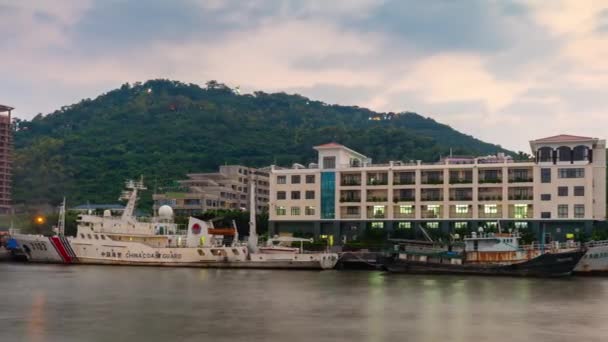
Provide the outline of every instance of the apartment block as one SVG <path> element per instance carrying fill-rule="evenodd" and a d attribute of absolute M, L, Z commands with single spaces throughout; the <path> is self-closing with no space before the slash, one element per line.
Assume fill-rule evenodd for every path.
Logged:
<path fill-rule="evenodd" d="M 269 195 L 269 168 L 258 169 L 237 165 L 224 165 L 219 167 L 219 172 L 213 173 L 195 173 L 187 175 L 188 179 L 178 181 L 179 187 L 165 189 L 164 194 L 153 194 L 154 206 L 154 211 L 164 204 L 172 207 L 176 215 L 194 215 L 202 213 L 208 210 L 226 209 L 237 210 L 249 210 L 250 204 L 250 182 L 255 182 L 255 193 L 258 212 L 266 211 L 268 207 Z"/>
<path fill-rule="evenodd" d="M 567 135 L 559 135 L 530 141 L 532 160 L 518 161 L 505 154 L 477 157 L 451 157 L 432 163 L 393 161 L 383 164 L 373 164 L 371 159 L 343 145 L 332 143 L 313 147 L 318 153 L 318 163 L 290 168 L 271 166 L 269 215 L 271 233 L 306 233 L 315 235 L 334 235 L 335 241 L 356 240 L 370 232 L 383 232 L 390 236 L 413 237 L 418 226 L 447 233 L 464 233 L 481 229 L 488 231 L 515 229 L 522 230 L 528 229 L 536 234 L 544 234 L 552 239 L 564 239 L 576 233 L 590 234 L 594 221 L 606 220 L 606 141 L 595 138 Z"/>

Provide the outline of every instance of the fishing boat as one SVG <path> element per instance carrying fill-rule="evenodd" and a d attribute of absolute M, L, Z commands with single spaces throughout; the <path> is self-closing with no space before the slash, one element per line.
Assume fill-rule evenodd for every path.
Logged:
<path fill-rule="evenodd" d="M 126 189 L 120 198 L 127 200 L 127 204 L 121 216 L 114 216 L 108 209 L 100 216 L 91 213 L 79 215 L 76 237 L 64 237 L 64 222 L 60 221 L 57 235 L 50 236 L 19 234 L 14 236 L 17 246 L 17 250 L 27 261 L 70 264 L 142 265 L 157 266 L 207 267 L 226 268 L 281 268 L 324 269 L 333 268 L 338 259 L 337 255 L 329 253 L 313 253 L 299 252 L 267 253 L 257 250 L 257 235 L 255 231 L 255 212 L 251 212 L 250 233 L 248 244 L 239 242 L 237 226 L 226 228 L 216 228 L 212 221 L 206 221 L 193 217 L 189 217 L 186 231 L 180 230 L 173 220 L 173 209 L 168 206 L 161 206 L 158 211 L 158 216 L 148 219 L 137 219 L 134 214 L 139 191 L 144 190 L 143 180 L 126 182 Z M 64 205 L 60 217 L 64 217 L 65 209 Z"/>
<path fill-rule="evenodd" d="M 390 256 L 383 258 L 382 264 L 387 271 L 395 273 L 455 274 L 551 277 L 560 277 L 570 275 L 585 252 L 577 244 L 561 245 L 556 243 L 546 246 L 537 244 L 526 246 L 520 246 L 520 236 L 516 233 L 503 234 L 499 233 L 473 233 L 464 239 L 464 248 L 460 251 L 451 250 L 444 247 L 426 246 L 407 244 L 396 244 L 394 252 Z"/>
<path fill-rule="evenodd" d="M 575 274 L 580 275 L 608 275 L 608 240 L 602 240 L 600 241 L 591 241 L 586 244 L 587 250 L 585 254 L 576 266 L 574 270 Z"/>

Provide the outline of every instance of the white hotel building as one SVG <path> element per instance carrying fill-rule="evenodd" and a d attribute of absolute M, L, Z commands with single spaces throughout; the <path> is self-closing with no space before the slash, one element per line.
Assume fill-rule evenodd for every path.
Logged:
<path fill-rule="evenodd" d="M 372 230 L 394 236 L 415 237 L 418 224 L 429 230 L 437 229 L 443 232 L 465 232 L 479 229 L 494 230 L 499 226 L 504 229 L 530 229 L 537 234 L 542 231 L 553 239 L 564 239 L 566 234 L 581 233 L 590 234 L 594 221 L 606 220 L 606 141 L 595 138 L 567 135 L 559 135 L 529 142 L 535 160 L 515 162 L 511 157 L 500 154 L 486 157 L 446 158 L 437 163 L 391 161 L 385 164 L 372 164 L 369 158 L 340 144 L 331 143 L 314 147 L 318 152 L 318 164 L 311 164 L 307 167 L 297 164 L 290 168 L 271 167 L 269 213 L 270 233 L 307 233 L 315 236 L 332 234 L 336 241 L 355 240 Z"/>

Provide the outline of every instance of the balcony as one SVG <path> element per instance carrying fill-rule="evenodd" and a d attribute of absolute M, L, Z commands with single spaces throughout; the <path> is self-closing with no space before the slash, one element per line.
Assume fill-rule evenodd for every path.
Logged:
<path fill-rule="evenodd" d="M 393 177 L 393 185 L 414 185 L 415 183 L 415 172 L 394 172 Z"/>
<path fill-rule="evenodd" d="M 450 201 L 472 201 L 473 197 L 473 192 L 471 188 L 458 188 L 456 189 L 450 189 L 450 193 L 449 197 Z"/>
<path fill-rule="evenodd" d="M 444 184 L 443 173 L 443 171 L 422 171 L 421 174 L 421 183 L 424 184 L 436 185 L 440 184 Z"/>
<path fill-rule="evenodd" d="M 502 195 L 485 195 L 479 194 L 478 196 L 478 200 L 481 201 L 502 201 Z"/>
<path fill-rule="evenodd" d="M 388 185 L 388 180 L 386 179 L 369 179 L 367 183 L 367 185 L 372 186 L 377 186 Z"/>
<path fill-rule="evenodd" d="M 463 208 L 459 208 L 459 206 L 450 206 L 449 217 L 452 218 L 471 218 L 473 217 L 472 206 L 471 207 L 470 205 Z"/>
<path fill-rule="evenodd" d="M 533 200 L 533 195 L 529 194 L 522 194 L 518 195 L 509 195 L 509 200 Z"/>
<path fill-rule="evenodd" d="M 372 186 L 377 186 L 388 185 L 388 175 L 385 171 L 380 173 L 368 173 L 367 176 L 367 185 Z"/>
<path fill-rule="evenodd" d="M 397 196 L 393 198 L 393 202 L 395 203 L 402 202 L 415 202 L 415 197 L 413 196 L 409 196 L 403 197 Z"/>
<path fill-rule="evenodd" d="M 361 179 L 352 179 L 346 178 L 348 179 L 342 179 L 341 183 L 341 186 L 360 186 L 361 184 Z"/>
<path fill-rule="evenodd" d="M 437 210 L 422 210 L 421 213 L 421 217 L 424 218 L 428 218 L 433 219 L 440 218 L 442 217 L 441 212 L 441 210 L 435 211 Z"/>
<path fill-rule="evenodd" d="M 485 204 L 483 205 L 479 205 L 478 208 L 478 217 L 480 218 L 489 219 L 502 218 L 502 206 L 499 204 Z"/>
<path fill-rule="evenodd" d="M 508 213 L 509 217 L 509 218 L 522 219 L 529 219 L 533 218 L 533 208 L 531 204 L 522 204 L 520 205 L 517 204 L 513 205 L 509 205 Z"/>
<path fill-rule="evenodd" d="M 403 205 L 401 206 L 394 206 L 394 218 L 398 219 L 411 218 L 409 219 L 415 218 L 415 208 L 412 204 L 407 206 Z"/>
<path fill-rule="evenodd" d="M 367 200 L 367 202 L 386 202 L 389 200 L 385 197 L 368 197 Z"/>
<path fill-rule="evenodd" d="M 340 217 L 343 219 L 357 219 L 361 218 L 360 208 L 358 207 L 345 207 L 347 208 L 342 208 L 340 211 Z"/>
<path fill-rule="evenodd" d="M 361 198 L 351 197 L 341 197 L 340 200 L 341 203 L 357 203 L 361 202 Z"/>
<path fill-rule="evenodd" d="M 449 183 L 452 184 L 470 184 L 473 182 L 472 179 L 461 178 L 453 179 L 451 177 Z"/>
<path fill-rule="evenodd" d="M 502 178 L 492 178 L 482 179 L 480 178 L 478 182 L 480 184 L 497 184 L 502 183 Z"/>
<path fill-rule="evenodd" d="M 393 184 L 394 185 L 415 185 L 415 179 L 394 179 Z"/>
<path fill-rule="evenodd" d="M 378 219 L 382 219 L 387 218 L 387 210 L 386 206 L 368 206 L 367 211 L 367 218 Z"/>
<path fill-rule="evenodd" d="M 462 170 L 458 171 L 450 171 L 449 174 L 449 183 L 452 184 L 470 184 L 472 183 L 473 173 L 472 175 L 472 170 Z"/>
<path fill-rule="evenodd" d="M 533 182 L 533 177 L 529 176 L 530 177 L 510 177 L 508 181 L 510 182 L 508 183 L 528 183 Z"/>

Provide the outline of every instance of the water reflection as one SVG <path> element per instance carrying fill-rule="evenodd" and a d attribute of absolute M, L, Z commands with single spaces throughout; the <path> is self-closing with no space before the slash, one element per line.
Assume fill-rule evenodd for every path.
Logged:
<path fill-rule="evenodd" d="M 0 341 L 199 341 L 203 340 L 230 341 L 447 341 L 604 341 L 608 331 L 604 323 L 608 318 L 608 278 L 577 278 L 569 280 L 556 280 L 439 276 L 417 276 L 387 275 L 380 272 L 309 272 L 107 267 L 66 267 L 1 264 L 0 291 L 7 294 L 0 315 Z"/>

